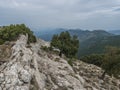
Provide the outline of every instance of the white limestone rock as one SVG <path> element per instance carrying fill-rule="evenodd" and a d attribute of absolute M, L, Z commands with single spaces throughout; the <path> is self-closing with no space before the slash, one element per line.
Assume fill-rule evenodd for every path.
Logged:
<path fill-rule="evenodd" d="M 31 47 L 26 47 L 27 45 L 28 36 L 22 35 L 21 35 L 19 39 L 15 42 L 15 44 L 12 48 L 12 54 L 10 58 L 9 57 L 9 62 L 7 62 L 1 65 L 0 68 L 0 90 L 114 90 L 120 90 L 120 80 L 118 80 L 107 75 L 105 79 L 106 80 L 102 80 L 98 77 L 102 74 L 103 70 L 100 68 L 93 65 L 87 64 L 83 62 L 79 61 L 74 61 L 73 66 L 73 67 L 68 64 L 67 60 L 56 55 L 51 53 L 46 52 L 40 49 L 41 46 L 49 46 L 50 44 L 45 42 L 45 41 L 38 39 L 36 43 L 32 44 L 31 43 Z M 56 60 L 56 58 L 58 59 L 60 60 Z"/>

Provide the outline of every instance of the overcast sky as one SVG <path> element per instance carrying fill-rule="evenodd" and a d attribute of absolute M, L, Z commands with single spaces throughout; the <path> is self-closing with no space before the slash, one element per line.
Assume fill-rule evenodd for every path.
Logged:
<path fill-rule="evenodd" d="M 94 29 L 104 29 L 109 30 L 116 29 L 120 29 L 120 0 L 0 0 L 0 25 L 4 25 L 20 23 L 24 23 L 33 28 L 74 28 L 89 29 L 93 30 Z"/>

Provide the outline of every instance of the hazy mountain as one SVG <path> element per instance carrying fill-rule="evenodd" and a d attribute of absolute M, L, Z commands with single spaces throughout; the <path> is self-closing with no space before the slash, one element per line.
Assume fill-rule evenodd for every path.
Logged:
<path fill-rule="evenodd" d="M 60 28 L 62 29 L 53 29 L 47 30 L 49 29 L 41 30 L 34 31 L 34 34 L 38 37 L 46 41 L 50 41 L 51 40 L 53 35 L 56 34 L 58 34 L 66 30 L 64 29 Z"/>
<path fill-rule="evenodd" d="M 34 31 L 35 35 L 38 37 L 47 41 L 50 41 L 51 40 L 53 35 L 56 34 L 58 34 L 64 31 L 68 31 L 71 35 L 77 35 L 80 41 L 81 42 L 93 37 L 98 37 L 107 36 L 111 36 L 112 34 L 107 32 L 103 30 L 96 30 L 92 31 L 79 29 L 65 29 L 61 28 L 59 29 L 48 30 L 40 31 Z"/>
<path fill-rule="evenodd" d="M 109 43 L 112 42 L 118 42 L 119 38 L 119 35 L 118 37 L 113 34 L 110 33 L 103 30 L 97 30 L 91 31 L 87 30 L 75 29 L 56 29 L 54 30 L 43 31 L 39 32 L 41 31 L 36 31 L 35 33 L 38 37 L 43 39 L 47 41 L 50 41 L 51 40 L 53 35 L 55 34 L 59 34 L 60 32 L 67 31 L 72 35 L 77 35 L 80 42 L 80 46 L 78 54 L 78 57 L 91 54 L 96 53 L 102 53 L 104 52 L 104 48 L 109 45 L 113 45 Z M 116 43 L 118 44 L 114 43 L 115 47 L 116 45 L 120 45 L 120 44 Z M 114 41 L 111 41 L 112 40 Z"/>
<path fill-rule="evenodd" d="M 112 30 L 110 31 L 107 32 L 117 35 L 120 35 L 120 30 Z"/>
<path fill-rule="evenodd" d="M 116 36 L 111 36 L 97 37 L 96 38 L 94 37 L 91 38 L 81 43 L 80 42 L 79 54 L 78 55 L 80 56 L 78 57 L 91 54 L 102 53 L 105 51 L 106 46 L 113 46 L 120 47 L 120 35 L 114 35 Z"/>
<path fill-rule="evenodd" d="M 81 43 L 84 41 L 85 41 L 91 38 L 102 37 L 109 36 L 111 36 L 114 35 L 103 30 L 97 30 L 91 31 L 87 30 L 83 31 L 85 30 L 68 30 L 71 35 L 77 35 Z"/>
<path fill-rule="evenodd" d="M 113 46 L 120 45 L 120 43 L 118 41 L 120 38 L 120 37 L 115 36 L 115 35 L 110 33 L 103 30 L 97 30 L 91 31 L 85 30 L 87 31 L 79 30 L 69 30 L 70 34 L 73 35 L 77 35 L 79 39 L 80 43 L 79 49 L 78 56 L 79 57 L 86 55 L 94 54 L 95 52 L 95 54 L 98 53 L 103 53 L 106 46 L 110 45 Z"/>

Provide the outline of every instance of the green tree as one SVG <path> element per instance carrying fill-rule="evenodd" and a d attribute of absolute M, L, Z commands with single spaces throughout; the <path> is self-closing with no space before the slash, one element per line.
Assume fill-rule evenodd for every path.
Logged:
<path fill-rule="evenodd" d="M 87 55 L 80 58 L 80 60 L 81 60 L 87 63 L 96 65 L 97 66 L 101 67 L 101 66 L 103 62 L 104 55 L 102 54 L 90 54 L 92 55 Z"/>
<path fill-rule="evenodd" d="M 105 55 L 104 56 L 104 61 L 102 67 L 105 71 L 104 72 L 102 75 L 103 80 L 104 78 L 106 73 L 110 75 L 111 77 L 113 75 L 114 76 L 118 78 L 119 78 L 120 72 L 120 48 L 112 47 L 107 47 L 107 51 Z"/>
<path fill-rule="evenodd" d="M 56 34 L 58 35 L 53 35 L 53 37 L 51 41 L 51 47 L 54 47 L 60 49 L 60 54 L 59 54 L 61 57 L 62 53 L 67 57 L 71 57 L 69 58 L 74 57 L 76 57 L 77 51 L 78 53 L 79 43 L 79 39 L 78 41 L 77 36 L 73 36 L 73 37 L 68 33 L 70 32 L 65 31 L 67 32 L 61 32 L 60 35 Z"/>
<path fill-rule="evenodd" d="M 28 43 L 36 42 L 36 39 L 33 33 L 29 28 L 24 25 L 26 24 L 15 24 L 17 25 L 10 24 L 12 25 L 0 27 L 0 44 L 2 44 L 6 41 L 11 41 L 16 40 L 19 36 L 20 34 L 24 34 L 24 35 L 28 34 Z"/>

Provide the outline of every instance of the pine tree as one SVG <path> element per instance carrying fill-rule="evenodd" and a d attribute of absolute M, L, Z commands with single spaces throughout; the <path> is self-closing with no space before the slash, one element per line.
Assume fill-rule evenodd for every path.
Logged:
<path fill-rule="evenodd" d="M 53 35 L 53 37 L 51 41 L 51 47 L 54 47 L 60 49 L 60 55 L 59 53 L 60 57 L 62 53 L 65 55 L 67 56 L 65 57 L 71 57 L 69 58 L 74 57 L 76 57 L 77 51 L 78 53 L 79 43 L 79 39 L 78 41 L 77 36 L 73 36 L 73 37 L 68 33 L 70 32 L 65 31 L 67 32 L 61 32 L 60 35 Z"/>

